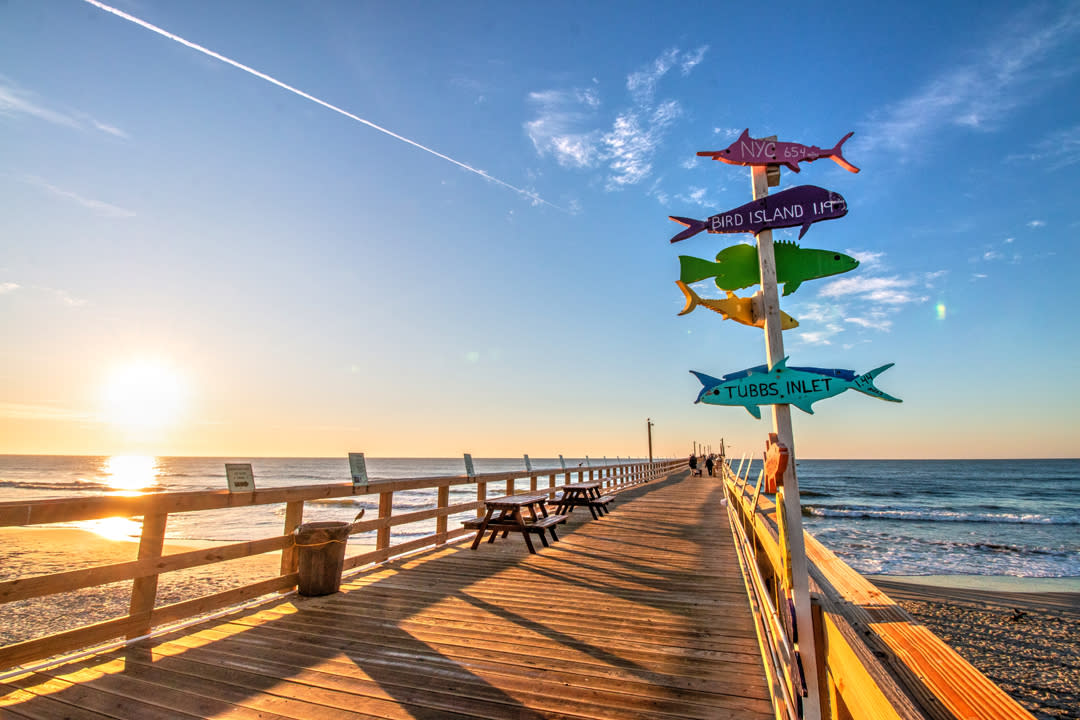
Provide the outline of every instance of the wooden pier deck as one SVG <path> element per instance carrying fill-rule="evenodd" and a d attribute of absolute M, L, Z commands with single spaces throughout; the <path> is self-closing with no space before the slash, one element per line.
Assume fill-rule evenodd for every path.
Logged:
<path fill-rule="evenodd" d="M 462 718 L 737 718 L 751 720 L 773 718 L 758 643 L 725 512 L 720 479 L 690 477 L 684 472 L 621 492 L 608 515 L 596 521 L 579 509 L 559 531 L 561 541 L 531 556 L 516 534 L 471 551 L 466 541 L 348 575 L 340 593 L 320 598 L 286 597 L 103 654 L 88 657 L 0 682 L 0 718 L 418 718 L 426 720 Z"/>

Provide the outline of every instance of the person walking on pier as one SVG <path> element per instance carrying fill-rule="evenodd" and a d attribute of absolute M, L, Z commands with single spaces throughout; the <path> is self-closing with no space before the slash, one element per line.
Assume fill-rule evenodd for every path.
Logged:
<path fill-rule="evenodd" d="M 709 477 L 714 477 L 714 459 L 712 455 L 708 455 L 706 459 L 705 464 Z"/>
<path fill-rule="evenodd" d="M 689 457 L 689 465 L 691 472 L 691 476 L 696 476 L 700 474 L 698 468 L 698 463 L 697 458 L 695 454 L 691 453 Z"/>

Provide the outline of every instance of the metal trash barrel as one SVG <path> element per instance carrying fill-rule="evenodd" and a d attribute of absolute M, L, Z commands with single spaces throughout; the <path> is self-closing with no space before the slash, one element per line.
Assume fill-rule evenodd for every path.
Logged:
<path fill-rule="evenodd" d="M 332 594 L 339 591 L 347 540 L 351 529 L 351 523 L 343 522 L 313 522 L 299 525 L 295 532 L 295 543 L 298 553 L 298 593 L 303 596 L 318 596 Z"/>

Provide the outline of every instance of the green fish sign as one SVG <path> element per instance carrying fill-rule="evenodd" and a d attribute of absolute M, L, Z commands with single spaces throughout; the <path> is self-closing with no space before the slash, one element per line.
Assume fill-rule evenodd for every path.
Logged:
<path fill-rule="evenodd" d="M 720 250 L 714 262 L 690 256 L 680 256 L 680 280 L 687 285 L 713 276 L 717 286 L 723 290 L 736 290 L 760 283 L 760 273 L 756 246 L 740 244 Z M 801 248 L 795 242 L 779 241 L 774 243 L 777 283 L 784 283 L 783 296 L 791 294 L 805 281 L 848 272 L 858 266 L 859 262 L 848 255 L 826 250 Z"/>

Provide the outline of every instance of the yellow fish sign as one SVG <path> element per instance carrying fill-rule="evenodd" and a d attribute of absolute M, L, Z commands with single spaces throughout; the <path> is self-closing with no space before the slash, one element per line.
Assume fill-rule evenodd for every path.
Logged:
<path fill-rule="evenodd" d="M 687 285 L 681 281 L 675 281 L 686 298 L 686 305 L 679 315 L 685 315 L 692 311 L 699 305 L 706 307 L 720 314 L 725 319 L 730 319 L 745 325 L 757 327 L 764 327 L 765 319 L 764 312 L 760 310 L 758 296 L 742 298 L 738 297 L 731 291 L 727 291 L 727 299 L 704 299 L 699 296 Z M 798 321 L 789 315 L 781 311 L 781 330 L 793 329 L 799 325 Z"/>

